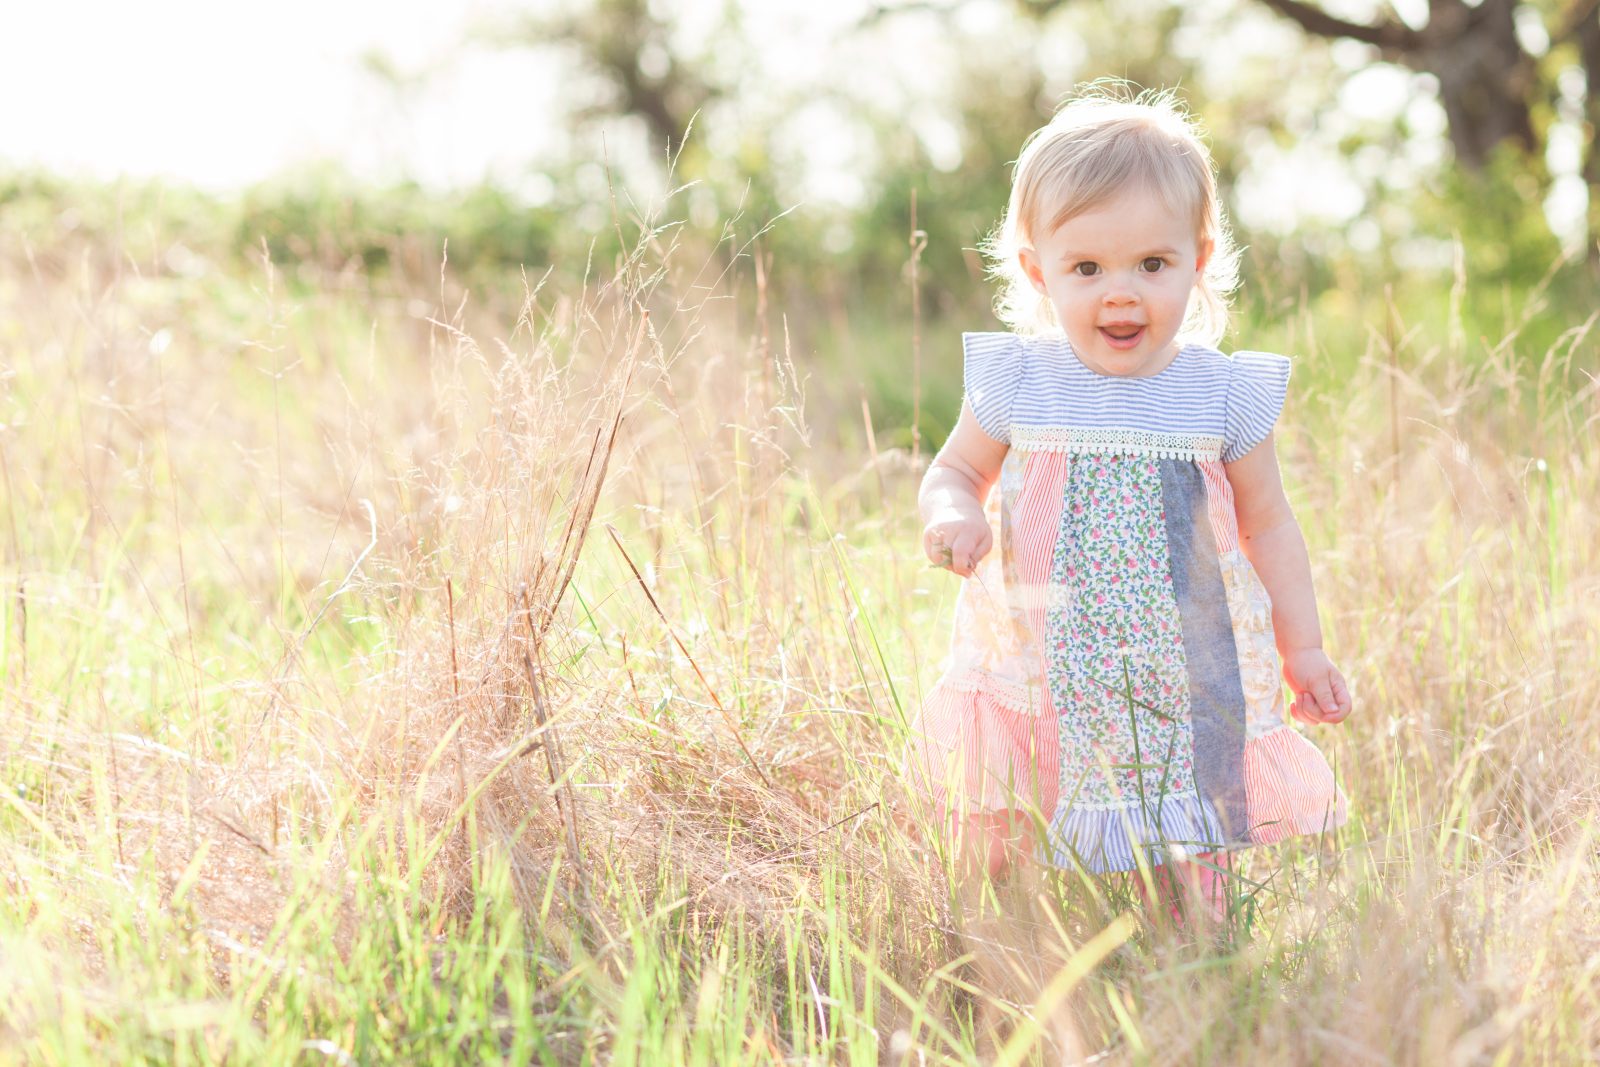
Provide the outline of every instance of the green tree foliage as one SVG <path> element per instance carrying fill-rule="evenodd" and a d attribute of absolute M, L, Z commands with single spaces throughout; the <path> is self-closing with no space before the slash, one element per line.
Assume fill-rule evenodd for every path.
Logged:
<path fill-rule="evenodd" d="M 1587 184 L 1590 204 L 1584 241 L 1590 265 L 1600 270 L 1600 64 L 1600 4 L 1593 0 L 1562 0 L 1558 3 L 1514 0 L 1429 0 L 1426 18 L 1416 25 L 1402 19 L 1394 9 L 1368 20 L 1343 18 L 1308 0 L 1260 0 L 1314 36 L 1360 42 L 1372 48 L 1379 59 L 1431 75 L 1436 81 L 1456 162 L 1463 173 L 1453 186 L 1477 202 L 1506 195 L 1509 171 L 1531 178 L 1542 202 L 1551 181 L 1545 155 L 1565 73 L 1576 73 L 1583 88 L 1579 172 Z"/>
<path fill-rule="evenodd" d="M 939 435 L 955 397 L 933 395 L 954 369 L 950 331 L 990 327 L 993 290 L 977 247 L 1001 216 L 1018 147 L 1078 83 L 1106 76 L 1179 89 L 1206 127 L 1246 258 L 1236 337 L 1257 341 L 1281 329 L 1282 307 L 1326 306 L 1344 331 L 1339 345 L 1358 353 L 1385 318 L 1384 291 L 1446 313 L 1458 261 L 1479 299 L 1465 301 L 1466 336 L 1505 336 L 1528 292 L 1550 301 L 1549 330 L 1559 332 L 1586 303 L 1584 280 L 1565 270 L 1544 282 L 1560 252 L 1542 211 L 1551 175 L 1520 133 L 1500 138 L 1474 170 L 1461 153 L 1416 151 L 1441 139 L 1437 130 L 1416 126 L 1417 108 L 1353 117 L 1341 87 L 1365 69 L 1341 36 L 1352 20 L 1313 29 L 1280 14 L 1288 0 L 1076 2 L 900 3 L 868 7 L 838 38 L 839 53 L 892 60 L 910 37 L 935 43 L 916 58 L 930 76 L 896 94 L 821 55 L 811 82 L 776 83 L 752 41 L 751 8 L 704 7 L 694 28 L 673 8 L 640 0 L 569 0 L 494 32 L 494 40 L 539 62 L 570 61 L 571 159 L 539 163 L 545 194 L 535 201 L 489 186 L 440 195 L 409 184 L 358 189 L 332 170 L 304 171 L 224 199 L 123 185 L 108 194 L 37 177 L 0 180 L 0 212 L 18 234 L 43 224 L 114 234 L 120 205 L 149 200 L 141 218 L 165 218 L 165 235 L 202 254 L 258 258 L 263 247 L 278 265 L 435 275 L 447 239 L 451 271 L 508 285 L 551 268 L 573 275 L 611 262 L 655 204 L 671 196 L 676 239 L 693 241 L 719 266 L 740 254 L 760 257 L 766 294 L 797 352 L 851 371 L 884 423 L 906 426 L 914 406 L 908 378 L 913 247 L 927 366 L 924 438 Z M 1560 101 L 1550 98 L 1551 79 L 1585 64 L 1595 3 L 1536 11 L 1545 25 L 1558 25 L 1562 9 L 1580 14 L 1538 54 L 1526 107 L 1535 144 L 1573 107 L 1570 75 Z M 1347 173 L 1361 197 L 1353 218 L 1307 212 L 1292 229 L 1259 224 L 1261 201 L 1283 199 L 1323 164 Z M 861 188 L 855 201 L 818 198 L 804 184 L 807 159 L 834 135 L 863 146 L 850 176 Z M 1370 21 L 1372 63 L 1421 71 L 1432 61 L 1396 52 L 1445 31 L 1441 3 L 1426 27 Z M 797 134 L 795 116 L 826 107 L 836 129 Z M 1432 83 L 1416 74 L 1400 83 L 1427 104 Z M 1284 176 L 1266 177 L 1271 157 L 1301 161 Z M 754 286 L 738 290 L 738 315 L 755 313 Z M 629 131 L 643 148 L 623 151 Z"/>

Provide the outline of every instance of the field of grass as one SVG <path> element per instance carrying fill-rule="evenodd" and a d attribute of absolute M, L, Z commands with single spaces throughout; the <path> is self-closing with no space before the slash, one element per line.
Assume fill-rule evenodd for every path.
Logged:
<path fill-rule="evenodd" d="M 1496 297 L 1461 278 L 1425 310 L 1396 307 L 1368 330 L 1325 319 L 1327 302 L 1280 305 L 1281 346 L 1300 356 L 1278 447 L 1312 554 L 1330 649 L 1353 684 L 1357 711 L 1344 727 L 1314 731 L 1351 797 L 1351 824 L 1328 837 L 1243 853 L 1225 936 L 1207 945 L 1146 925 L 1130 880 L 1027 870 L 999 887 L 959 881 L 952 852 L 895 774 L 908 718 L 940 667 L 957 579 L 926 567 L 917 548 L 916 483 L 934 440 L 913 453 L 875 440 L 849 388 L 824 389 L 739 237 L 709 247 L 667 227 L 622 242 L 632 255 L 592 266 L 585 281 L 469 287 L 447 267 L 410 274 L 258 262 L 245 271 L 178 254 L 132 219 L 138 249 L 51 231 L 0 248 L 0 594 L 0 1061 L 43 1063 L 1265 1063 L 1572 1064 L 1600 1050 L 1600 673 L 1600 339 L 1585 308 L 1544 344 L 1556 306 L 1509 308 L 1503 337 L 1469 336 L 1460 305 Z M 929 394 L 949 397 L 956 328 L 923 324 Z"/>

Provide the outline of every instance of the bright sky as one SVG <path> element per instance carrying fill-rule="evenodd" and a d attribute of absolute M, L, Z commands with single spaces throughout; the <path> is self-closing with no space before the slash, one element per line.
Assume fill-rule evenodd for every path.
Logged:
<path fill-rule="evenodd" d="M 139 3 L 85 0 L 13 5 L 0 46 L 0 161 L 97 174 L 173 175 L 218 189 L 252 182 L 297 162 L 333 156 L 364 176 L 387 176 L 407 168 L 427 182 L 471 181 L 491 168 L 521 163 L 552 145 L 556 126 L 528 120 L 539 113 L 520 102 L 549 99 L 552 72 L 522 55 L 484 49 L 469 63 L 444 66 L 407 110 L 394 92 L 361 66 L 362 54 L 377 49 L 408 72 L 435 65 L 475 19 L 506 6 L 498 0 L 469 0 L 457 4 L 420 0 L 277 0 L 270 5 L 194 0 L 149 0 Z"/>
<path fill-rule="evenodd" d="M 11 9 L 0 45 L 0 162 L 95 174 L 170 175 L 215 188 L 236 187 L 305 161 L 334 158 L 362 176 L 391 177 L 404 172 L 427 184 L 467 183 L 499 170 L 517 169 L 564 146 L 562 66 L 549 51 L 502 50 L 489 43 L 460 43 L 513 15 L 559 6 L 547 0 L 278 0 L 269 7 L 203 0 L 148 0 L 140 5 L 101 0 L 56 0 Z M 746 29 L 763 54 L 763 66 L 779 83 L 811 76 L 835 34 L 854 19 L 860 3 L 822 7 L 799 0 L 746 0 Z M 679 29 L 692 35 L 717 14 L 718 0 L 677 3 Z M 414 83 L 398 92 L 362 64 L 366 54 L 378 53 Z"/>

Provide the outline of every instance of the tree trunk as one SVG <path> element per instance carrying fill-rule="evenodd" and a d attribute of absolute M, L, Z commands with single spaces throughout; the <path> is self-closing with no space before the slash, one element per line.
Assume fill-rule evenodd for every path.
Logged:
<path fill-rule="evenodd" d="M 1499 145 L 1510 141 L 1531 157 L 1537 158 L 1540 145 L 1532 123 L 1531 106 L 1537 87 L 1536 64 L 1516 36 L 1514 12 L 1518 0 L 1485 0 L 1476 7 L 1468 7 L 1459 0 L 1435 0 L 1418 48 L 1401 56 L 1402 61 L 1413 70 L 1432 74 L 1438 79 L 1440 96 L 1456 158 L 1467 170 L 1482 171 Z"/>
<path fill-rule="evenodd" d="M 1586 261 L 1595 275 L 1600 275 L 1600 16 L 1591 11 L 1576 27 L 1575 37 L 1586 75 L 1584 112 L 1585 130 L 1581 175 L 1587 186 L 1588 196 L 1586 231 Z"/>
<path fill-rule="evenodd" d="M 674 51 L 670 25 L 651 11 L 649 0 L 597 0 L 578 12 L 547 16 L 532 16 L 519 21 L 514 44 L 564 44 L 574 48 L 586 66 L 606 85 L 611 99 L 588 110 L 592 113 L 633 115 L 644 122 L 652 147 L 675 157 L 682 146 L 695 113 L 722 94 L 720 86 L 707 82 L 692 62 Z"/>
<path fill-rule="evenodd" d="M 1429 0 L 1429 23 L 1415 30 L 1391 17 L 1375 23 L 1355 22 L 1334 16 L 1307 0 L 1261 0 L 1265 5 L 1298 23 L 1307 33 L 1327 38 L 1348 38 L 1372 45 L 1384 59 L 1437 77 L 1441 103 L 1446 113 L 1450 138 L 1458 162 L 1471 172 L 1483 169 L 1498 145 L 1510 141 L 1535 158 L 1540 148 L 1530 112 L 1537 85 L 1536 62 L 1516 37 L 1514 14 L 1520 0 L 1485 0 L 1473 7 L 1461 0 Z"/>

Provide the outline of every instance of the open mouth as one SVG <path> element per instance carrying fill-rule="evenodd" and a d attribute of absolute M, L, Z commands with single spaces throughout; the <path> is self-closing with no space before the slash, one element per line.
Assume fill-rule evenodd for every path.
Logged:
<path fill-rule="evenodd" d="M 1099 331 L 1103 338 L 1114 348 L 1125 349 L 1135 347 L 1143 337 L 1146 327 L 1138 324 L 1120 324 L 1099 327 Z"/>

